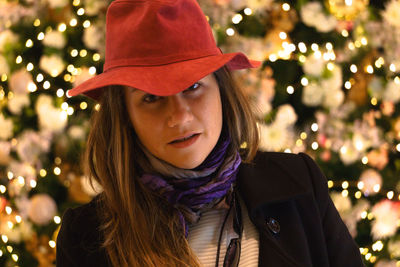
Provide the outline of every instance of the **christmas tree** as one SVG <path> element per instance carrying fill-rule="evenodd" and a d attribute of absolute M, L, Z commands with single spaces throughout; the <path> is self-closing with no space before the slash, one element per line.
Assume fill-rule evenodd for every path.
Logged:
<path fill-rule="evenodd" d="M 358 245 L 366 266 L 400 266 L 400 184 L 398 180 L 400 174 L 400 0 L 357 0 L 293 1 L 263 0 L 198 0 L 212 27 L 217 43 L 224 52 L 244 51 L 250 58 L 263 61 L 263 68 L 239 71 L 235 74 L 240 86 L 251 100 L 258 118 L 261 136 L 261 150 L 293 153 L 306 152 L 315 159 L 327 177 L 332 199 Z M 104 60 L 105 13 L 110 0 L 0 0 L 0 266 L 55 266 L 55 242 L 64 209 L 86 203 L 102 189 L 99 185 L 92 187 L 84 174 L 81 157 L 85 146 L 90 114 L 100 108 L 94 101 L 83 96 L 69 98 L 66 91 L 101 71 Z"/>

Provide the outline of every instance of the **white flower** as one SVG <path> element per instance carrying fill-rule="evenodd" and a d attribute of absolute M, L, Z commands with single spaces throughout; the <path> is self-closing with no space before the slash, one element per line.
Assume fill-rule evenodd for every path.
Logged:
<path fill-rule="evenodd" d="M 41 153 L 48 151 L 50 145 L 48 140 L 38 133 L 31 130 L 27 130 L 21 134 L 18 138 L 18 142 L 16 148 L 17 153 L 21 160 L 28 163 L 34 163 L 39 157 Z"/>
<path fill-rule="evenodd" d="M 45 225 L 49 223 L 53 218 L 57 211 L 57 206 L 55 202 L 49 195 L 45 194 L 36 194 L 31 198 L 30 205 L 28 213 L 30 220 L 39 225 Z"/>
<path fill-rule="evenodd" d="M 352 205 L 351 201 L 349 197 L 344 197 L 341 193 L 337 192 L 334 192 L 330 194 L 332 200 L 336 208 L 341 215 L 342 216 L 350 211 L 351 211 Z"/>
<path fill-rule="evenodd" d="M 75 87 L 87 80 L 95 76 L 89 73 L 89 69 L 87 67 L 83 67 L 82 66 L 81 71 L 76 77 L 75 75 L 75 81 L 73 82 L 73 86 Z"/>
<path fill-rule="evenodd" d="M 85 13 L 90 16 L 98 15 L 99 11 L 107 7 L 107 1 L 91 0 L 84 0 Z"/>
<path fill-rule="evenodd" d="M 400 0 L 391 0 L 386 6 L 384 12 L 383 10 L 382 15 L 385 21 L 392 25 L 392 26 L 400 28 Z"/>
<path fill-rule="evenodd" d="M 346 141 L 342 147 L 340 149 L 340 158 L 345 165 L 348 165 L 353 163 L 360 158 L 360 154 L 350 141 Z"/>
<path fill-rule="evenodd" d="M 275 119 L 276 123 L 282 124 L 284 127 L 294 124 L 297 120 L 297 115 L 293 107 L 289 104 L 285 104 L 280 106 L 279 106 Z"/>
<path fill-rule="evenodd" d="M 395 241 L 391 240 L 388 243 L 388 250 L 391 255 L 393 255 L 393 257 L 398 258 L 400 257 L 400 242 L 399 240 Z"/>
<path fill-rule="evenodd" d="M 336 90 L 331 90 L 331 92 L 330 93 L 326 93 L 324 98 L 323 105 L 324 107 L 333 109 L 338 107 L 344 102 L 345 96 L 344 92 L 342 90 L 338 89 Z"/>
<path fill-rule="evenodd" d="M 13 134 L 13 123 L 11 119 L 6 119 L 2 113 L 0 113 L 0 139 L 5 140 L 9 139 Z"/>
<path fill-rule="evenodd" d="M 85 137 L 85 131 L 82 126 L 73 125 L 68 129 L 68 133 L 71 138 L 74 139 L 84 139 Z"/>
<path fill-rule="evenodd" d="M 377 100 L 381 100 L 383 96 L 384 90 L 382 79 L 378 78 L 374 76 L 371 80 L 368 86 L 368 89 L 370 96 L 376 98 Z"/>
<path fill-rule="evenodd" d="M 363 171 L 361 175 L 359 180 L 363 183 L 363 188 L 362 186 L 361 190 L 365 195 L 374 195 L 378 192 L 382 185 L 382 178 L 380 174 L 376 171 L 373 169 L 368 169 L 364 171 Z"/>
<path fill-rule="evenodd" d="M 56 48 L 61 49 L 65 47 L 66 41 L 65 37 L 64 36 L 61 32 L 57 31 L 51 31 L 47 33 L 46 33 L 44 38 L 43 40 L 43 44 L 47 46 Z"/>
<path fill-rule="evenodd" d="M 91 25 L 93 26 L 84 29 L 84 33 L 83 38 L 84 43 L 88 48 L 96 50 L 100 50 L 102 45 L 102 41 L 104 37 L 104 33 L 101 29 L 101 28 L 95 25 Z"/>
<path fill-rule="evenodd" d="M 314 27 L 319 31 L 322 32 L 327 32 L 331 31 L 336 28 L 337 22 L 337 21 L 333 16 L 329 15 L 325 15 L 322 9 L 324 9 L 323 8 L 320 2 L 318 2 L 312 1 L 314 2 L 309 2 L 306 4 L 302 6 L 300 13 L 301 16 L 303 21 L 307 26 Z"/>
<path fill-rule="evenodd" d="M 391 236 L 396 233 L 398 220 L 400 219 L 399 208 L 399 203 L 396 203 L 389 200 L 384 200 L 379 202 L 372 208 L 371 212 L 375 218 L 372 222 L 372 226 L 371 233 L 374 239 L 375 240 L 385 238 Z"/>
<path fill-rule="evenodd" d="M 68 4 L 68 0 L 46 0 L 51 8 L 55 9 L 56 8 L 61 8 L 67 5 Z"/>
<path fill-rule="evenodd" d="M 40 68 L 45 71 L 53 77 L 55 77 L 59 75 L 65 68 L 65 64 L 61 57 L 54 55 L 49 56 L 45 55 L 41 57 L 39 64 Z"/>
<path fill-rule="evenodd" d="M 306 58 L 306 60 L 303 65 L 303 71 L 308 75 L 314 76 L 318 77 L 321 76 L 325 68 L 325 62 L 322 57 L 323 56 L 317 57 L 314 53 Z"/>
<path fill-rule="evenodd" d="M 397 83 L 392 80 L 393 81 L 388 82 L 386 89 L 383 94 L 383 100 L 389 101 L 395 103 L 395 104 L 399 102 L 400 100 L 400 83 Z"/>
<path fill-rule="evenodd" d="M 51 97 L 46 95 L 40 95 L 36 102 L 35 109 L 38 115 L 40 128 L 45 131 L 49 131 L 57 133 L 62 131 L 66 127 L 67 121 L 67 116 L 66 112 L 60 109 L 53 106 Z"/>
<path fill-rule="evenodd" d="M 7 105 L 10 112 L 16 115 L 20 115 L 24 107 L 30 105 L 30 99 L 28 94 L 15 94 L 12 98 L 8 100 Z"/>
<path fill-rule="evenodd" d="M 304 87 L 303 90 L 302 97 L 302 101 L 305 105 L 310 106 L 317 106 L 321 104 L 323 100 L 324 94 L 324 90 L 320 86 L 320 85 L 314 82 L 311 82 L 311 83 Z"/>
<path fill-rule="evenodd" d="M 11 46 L 16 43 L 18 42 L 18 35 L 17 35 L 10 30 L 5 30 L 0 32 L 0 52 L 4 52 L 4 51 L 7 46 Z"/>
<path fill-rule="evenodd" d="M 5 74 L 9 74 L 10 71 L 9 66 L 6 59 L 3 55 L 0 54 L 0 75 Z"/>
<path fill-rule="evenodd" d="M 9 82 L 9 86 L 12 91 L 17 94 L 25 94 L 29 92 L 28 87 L 30 83 L 33 83 L 32 76 L 29 72 L 22 68 L 17 71 L 13 72 L 10 78 Z"/>
<path fill-rule="evenodd" d="M 269 125 L 259 124 L 260 136 L 260 150 L 267 151 L 280 151 L 286 149 L 288 145 L 291 135 L 286 127 L 284 127 L 280 124 L 274 122 Z"/>
<path fill-rule="evenodd" d="M 394 260 L 390 260 L 392 261 L 381 259 L 383 260 L 379 260 L 374 266 L 375 267 L 396 267 L 398 266 L 396 261 Z"/>

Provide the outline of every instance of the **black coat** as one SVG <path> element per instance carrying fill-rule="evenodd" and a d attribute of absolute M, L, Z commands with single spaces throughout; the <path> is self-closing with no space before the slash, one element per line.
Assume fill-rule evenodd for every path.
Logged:
<path fill-rule="evenodd" d="M 269 153 L 258 153 L 252 164 L 241 164 L 237 179 L 237 185 L 240 193 L 247 207 L 249 217 L 259 232 L 259 267 L 303 267 L 307 266 L 324 267 L 332 266 L 343 267 L 353 267 L 364 266 L 358 248 L 341 219 L 328 194 L 327 183 L 326 179 L 312 159 L 305 154 Z M 99 248 L 101 237 L 98 230 L 98 221 L 95 210 L 95 201 L 74 209 L 68 209 L 63 216 L 63 222 L 57 240 L 57 267 L 88 266 L 108 266 L 107 257 L 104 250 Z"/>

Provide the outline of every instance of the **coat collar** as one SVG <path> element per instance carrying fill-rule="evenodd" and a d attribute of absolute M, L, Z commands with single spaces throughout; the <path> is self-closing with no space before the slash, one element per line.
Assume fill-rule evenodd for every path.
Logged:
<path fill-rule="evenodd" d="M 260 266 L 264 265 L 270 252 L 268 248 L 274 248 L 276 259 L 280 259 L 287 266 L 296 267 L 309 265 L 304 255 L 297 253 L 290 253 L 290 251 L 301 251 L 302 248 L 298 246 L 292 239 L 283 239 L 277 238 L 268 229 L 268 218 L 264 216 L 281 205 L 280 203 L 287 203 L 292 200 L 311 192 L 311 188 L 304 177 L 304 171 L 307 171 L 301 161 L 295 159 L 295 156 L 282 153 L 258 153 L 256 157 L 251 164 L 245 163 L 241 164 L 237 178 L 237 184 L 239 192 L 247 208 L 251 220 L 258 229 L 260 234 Z M 289 235 L 294 229 L 282 229 L 286 233 L 279 233 Z M 262 246 L 261 240 L 267 244 Z M 287 211 L 289 217 L 291 211 Z M 288 242 L 283 240 L 292 240 Z"/>
<path fill-rule="evenodd" d="M 258 153 L 252 163 L 242 163 L 239 170 L 237 178 L 237 185 L 249 211 L 254 211 L 262 207 L 267 204 L 272 203 L 281 202 L 309 192 L 309 187 L 305 186 L 305 181 L 301 181 L 296 173 L 296 167 L 305 168 L 302 166 L 296 166 L 296 164 L 287 165 L 287 161 L 281 160 L 288 154 L 280 153 Z"/>

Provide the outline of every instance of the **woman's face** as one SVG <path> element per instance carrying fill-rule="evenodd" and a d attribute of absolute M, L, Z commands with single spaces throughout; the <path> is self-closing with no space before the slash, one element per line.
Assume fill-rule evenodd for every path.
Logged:
<path fill-rule="evenodd" d="M 217 82 L 213 74 L 209 74 L 187 89 L 177 94 L 169 96 L 156 96 L 131 87 L 125 87 L 125 99 L 130 119 L 140 141 L 154 156 L 171 164 L 177 167 L 187 169 L 191 169 L 200 165 L 212 150 L 218 141 L 222 126 L 222 108 L 219 89 Z"/>

